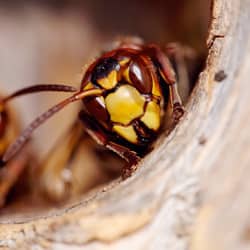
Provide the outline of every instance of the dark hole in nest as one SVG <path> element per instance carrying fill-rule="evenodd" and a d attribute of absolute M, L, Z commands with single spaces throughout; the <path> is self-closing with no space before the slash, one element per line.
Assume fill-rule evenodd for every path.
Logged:
<path fill-rule="evenodd" d="M 135 35 L 141 37 L 147 41 L 158 43 L 163 46 L 168 42 L 177 41 L 188 46 L 185 63 L 188 67 L 188 75 L 191 85 L 181 87 L 182 97 L 187 98 L 196 81 L 198 74 L 202 68 L 206 54 L 205 43 L 208 25 L 209 7 L 209 1 L 200 1 L 196 0 L 186 1 L 166 1 L 162 0 L 156 1 L 151 0 L 139 1 L 110 1 L 103 3 L 99 1 L 34 1 L 12 1 L 11 4 L 1 0 L 0 5 L 3 12 L 8 13 L 8 23 L 11 19 L 12 34 L 19 29 L 18 23 L 26 24 L 31 38 L 24 36 L 23 40 L 29 46 L 29 38 L 35 45 L 32 53 L 38 53 L 38 57 L 34 57 L 36 61 L 34 68 L 30 69 L 30 74 L 35 75 L 36 82 L 51 82 L 55 80 L 64 81 L 73 81 L 68 75 L 75 75 L 84 64 L 88 62 L 87 58 L 96 54 L 101 48 L 106 47 L 107 42 L 118 36 Z M 6 206 L 0 210 L 2 215 L 11 214 L 33 214 L 63 205 L 73 196 L 73 202 L 80 199 L 81 195 L 91 190 L 96 186 L 106 183 L 119 176 L 121 167 L 123 163 L 117 156 L 105 150 L 87 138 L 83 145 L 72 152 L 77 156 L 78 149 L 86 164 L 85 155 L 90 157 L 89 161 L 93 161 L 93 165 L 89 164 L 94 171 L 82 173 L 77 166 L 74 180 L 79 184 L 73 185 L 67 181 L 72 167 L 79 160 L 71 159 L 69 165 L 63 173 L 67 188 L 63 190 L 54 178 L 50 179 L 46 185 L 57 186 L 57 191 L 48 200 L 48 190 L 44 192 L 37 192 L 39 181 L 39 171 L 27 169 L 20 177 L 18 182 L 9 193 Z M 0 81 L 10 83 L 8 75 Z M 12 46 L 16 47 L 14 42 L 10 45 L 6 44 L 1 46 Z M 87 180 L 88 185 L 81 186 Z M 53 200 L 62 200 L 62 202 L 54 202 Z M 3 16 L 2 24 L 6 21 Z M 81 175 L 86 177 L 79 180 Z M 26 55 L 30 58 L 34 55 Z M 191 51 L 188 47 L 194 48 Z M 9 67 L 13 67 L 10 62 Z M 178 65 L 173 65 L 177 69 Z M 25 82 L 30 82 L 28 78 Z"/>

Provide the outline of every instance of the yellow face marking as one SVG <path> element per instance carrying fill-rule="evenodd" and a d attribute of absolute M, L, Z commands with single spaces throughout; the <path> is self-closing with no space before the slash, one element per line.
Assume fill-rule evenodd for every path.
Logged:
<path fill-rule="evenodd" d="M 125 139 L 132 143 L 137 143 L 137 136 L 132 125 L 126 127 L 118 125 L 114 125 L 116 126 L 113 126 L 113 130 L 116 132 Z"/>
<path fill-rule="evenodd" d="M 159 129 L 160 125 L 160 119 L 161 117 L 160 112 L 161 114 L 160 106 L 156 103 L 152 101 L 150 102 L 149 102 L 146 108 L 146 109 L 145 113 L 141 119 L 142 122 L 149 128 L 153 130 L 155 130 Z"/>
<path fill-rule="evenodd" d="M 130 85 L 122 85 L 122 86 L 115 91 L 115 92 L 108 95 L 105 100 L 106 106 L 111 118 L 111 121 L 120 123 L 125 125 L 129 124 L 132 120 L 142 115 L 143 113 L 143 108 L 145 101 L 145 97 L 141 96 L 137 89 L 136 89 Z"/>
<path fill-rule="evenodd" d="M 123 60 L 119 61 L 120 66 L 123 66 L 127 64 L 130 60 L 129 58 L 124 58 Z"/>
<path fill-rule="evenodd" d="M 159 82 L 157 82 L 154 80 L 153 79 L 152 86 L 152 94 L 156 96 L 162 96 L 160 87 Z"/>
<path fill-rule="evenodd" d="M 99 84 L 105 89 L 111 89 L 115 87 L 118 81 L 117 78 L 117 71 L 113 70 L 114 71 L 111 71 L 107 77 L 100 79 L 98 79 L 98 84 Z"/>
<path fill-rule="evenodd" d="M 132 83 L 131 82 L 129 75 L 129 67 L 127 67 L 123 72 L 123 76 L 128 83 Z"/>
<path fill-rule="evenodd" d="M 88 82 L 86 86 L 85 85 L 84 90 L 88 90 L 94 88 L 95 87 L 92 82 Z"/>

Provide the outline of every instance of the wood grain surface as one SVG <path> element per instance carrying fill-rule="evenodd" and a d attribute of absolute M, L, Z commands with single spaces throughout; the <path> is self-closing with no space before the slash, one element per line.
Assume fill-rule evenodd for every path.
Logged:
<path fill-rule="evenodd" d="M 174 250 L 191 249 L 195 250 L 218 249 L 249 249 L 250 237 L 250 209 L 249 196 L 250 186 L 249 182 L 250 172 L 250 86 L 249 82 L 250 62 L 250 39 L 249 25 L 250 19 L 250 0 L 215 0 L 213 4 L 211 23 L 208 39 L 209 51 L 205 67 L 187 105 L 184 117 L 170 135 L 163 134 L 157 142 L 155 149 L 144 159 L 136 173 L 124 182 L 117 180 L 104 187 L 93 191 L 79 203 L 31 217 L 1 218 L 0 231 L 0 248 L 5 249 L 67 249 L 71 250 L 86 249 L 113 249 Z"/>

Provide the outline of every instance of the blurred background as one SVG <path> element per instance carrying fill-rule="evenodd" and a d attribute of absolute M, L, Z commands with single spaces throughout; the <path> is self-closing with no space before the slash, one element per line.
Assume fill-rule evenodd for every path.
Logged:
<path fill-rule="evenodd" d="M 21 87 L 33 84 L 52 83 L 60 83 L 69 84 L 79 87 L 82 76 L 83 68 L 91 61 L 98 56 L 103 49 L 108 47 L 117 37 L 130 35 L 142 37 L 145 41 L 158 43 L 163 46 L 169 42 L 179 42 L 192 47 L 200 54 L 206 55 L 206 36 L 209 22 L 210 0 L 178 0 L 135 0 L 131 1 L 113 0 L 106 1 L 94 0 L 18 0 L 7 1 L 1 0 L 0 5 L 0 93 L 8 93 Z M 54 143 L 66 129 L 77 117 L 78 105 L 73 105 L 57 115 L 48 123 L 39 130 L 32 142 L 37 152 L 38 157 L 42 158 L 45 153 L 49 152 Z M 65 94 L 44 93 L 29 96 L 13 101 L 13 106 L 17 113 L 23 128 L 39 114 L 66 96 Z"/>
<path fill-rule="evenodd" d="M 161 0 L 127 1 L 111 0 L 107 1 L 91 0 L 60 0 L 23 0 L 13 1 L 0 1 L 0 91 L 6 93 L 27 85 L 39 83 L 64 83 L 79 86 L 84 66 L 97 56 L 99 52 L 115 39 L 120 36 L 132 35 L 141 37 L 147 41 L 155 42 L 163 45 L 168 42 L 180 42 L 195 48 L 198 52 L 204 52 L 210 5 L 209 0 L 191 0 L 187 1 Z M 24 126 L 39 113 L 62 98 L 62 95 L 46 94 L 26 97 L 14 102 L 18 110 L 26 104 L 25 108 L 20 109 L 22 122 Z M 53 139 L 48 131 L 54 126 L 53 121 L 40 130 L 38 137 L 51 142 L 56 139 L 60 129 L 54 131 Z M 72 106 L 68 111 L 57 115 L 53 120 L 62 130 L 71 119 L 63 119 L 75 111 Z M 40 145 L 43 151 L 48 149 L 49 145 L 47 143 L 44 147 Z M 46 104 L 42 104 L 45 100 Z"/>

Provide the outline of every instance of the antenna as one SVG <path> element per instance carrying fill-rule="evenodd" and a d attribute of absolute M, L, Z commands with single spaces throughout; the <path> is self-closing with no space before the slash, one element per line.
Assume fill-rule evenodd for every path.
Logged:
<path fill-rule="evenodd" d="M 29 139 L 34 131 L 46 121 L 55 114 L 61 110 L 66 106 L 71 103 L 76 101 L 81 100 L 88 96 L 97 96 L 102 94 L 104 90 L 98 89 L 90 89 L 85 91 L 79 92 L 62 101 L 49 109 L 45 112 L 39 116 L 32 122 L 30 124 L 20 135 L 13 144 L 11 144 L 3 156 L 1 162 L 4 164 L 17 154 Z"/>
<path fill-rule="evenodd" d="M 37 84 L 39 85 L 34 85 L 23 88 L 4 98 L 0 101 L 1 103 L 5 103 L 14 98 L 20 96 L 32 93 L 45 92 L 45 91 L 64 92 L 76 92 L 77 90 L 75 87 L 63 85 L 55 84 Z"/>

